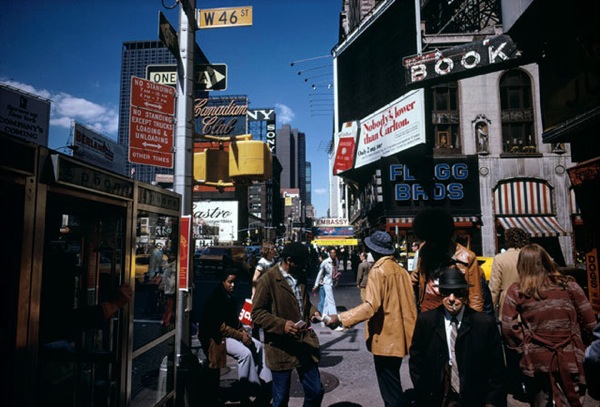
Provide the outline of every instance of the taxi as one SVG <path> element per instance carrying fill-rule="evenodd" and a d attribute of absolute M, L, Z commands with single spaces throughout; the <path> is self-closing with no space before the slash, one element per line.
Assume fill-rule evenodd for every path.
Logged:
<path fill-rule="evenodd" d="M 489 281 L 492 269 L 492 266 L 494 258 L 492 257 L 477 256 L 477 260 L 479 264 L 479 265 L 483 271 L 487 282 L 488 281 Z"/>

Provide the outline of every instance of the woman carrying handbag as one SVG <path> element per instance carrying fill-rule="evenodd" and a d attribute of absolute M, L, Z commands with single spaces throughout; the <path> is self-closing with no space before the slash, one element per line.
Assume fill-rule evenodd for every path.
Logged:
<path fill-rule="evenodd" d="M 583 365 L 585 347 L 596 323 L 596 317 L 581 287 L 571 278 L 560 274 L 549 254 L 538 244 L 530 244 L 521 249 L 517 267 L 520 281 L 510 286 L 505 297 L 501 316 L 502 334 L 509 348 L 514 349 L 520 356 L 519 364 L 527 383 L 528 401 L 531 406 L 580 407 L 586 390 L 586 383 Z"/>

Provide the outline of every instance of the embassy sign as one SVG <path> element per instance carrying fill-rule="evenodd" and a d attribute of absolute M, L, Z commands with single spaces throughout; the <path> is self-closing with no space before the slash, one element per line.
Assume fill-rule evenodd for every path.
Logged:
<path fill-rule="evenodd" d="M 433 80 L 448 76 L 445 80 L 454 80 L 459 76 L 464 77 L 483 74 L 482 68 L 487 71 L 492 71 L 502 69 L 501 64 L 513 63 L 521 59 L 521 54 L 509 35 L 501 35 L 442 50 L 438 50 L 423 54 L 403 58 L 403 64 L 406 69 L 405 78 L 407 85 Z"/>

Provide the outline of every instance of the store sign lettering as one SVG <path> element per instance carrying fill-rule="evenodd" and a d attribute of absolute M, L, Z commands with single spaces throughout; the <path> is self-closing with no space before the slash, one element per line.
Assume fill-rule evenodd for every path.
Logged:
<path fill-rule="evenodd" d="M 469 170 L 466 163 L 458 163 L 454 164 L 442 163 L 434 165 L 434 176 L 436 181 L 432 193 L 432 199 L 436 201 L 447 200 L 457 201 L 463 199 L 465 195 L 463 182 L 467 180 L 469 175 Z M 394 192 L 395 200 L 400 201 L 409 201 L 430 200 L 429 194 L 421 184 L 417 183 L 415 177 L 411 175 L 408 166 L 401 164 L 395 164 L 389 166 L 389 181 L 394 182 L 399 181 L 405 181 L 394 185 Z"/>

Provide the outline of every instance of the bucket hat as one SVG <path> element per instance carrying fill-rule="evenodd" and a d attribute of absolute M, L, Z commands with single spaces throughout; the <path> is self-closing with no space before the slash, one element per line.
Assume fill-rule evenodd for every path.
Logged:
<path fill-rule="evenodd" d="M 365 238 L 365 243 L 368 248 L 373 251 L 377 253 L 385 255 L 389 255 L 394 254 L 395 250 L 392 243 L 392 238 L 387 232 L 378 230 L 372 233 L 369 237 Z"/>
<path fill-rule="evenodd" d="M 473 285 L 467 283 L 465 276 L 460 270 L 454 267 L 445 267 L 440 274 L 438 286 L 441 289 L 453 290 L 456 289 L 467 289 Z"/>

